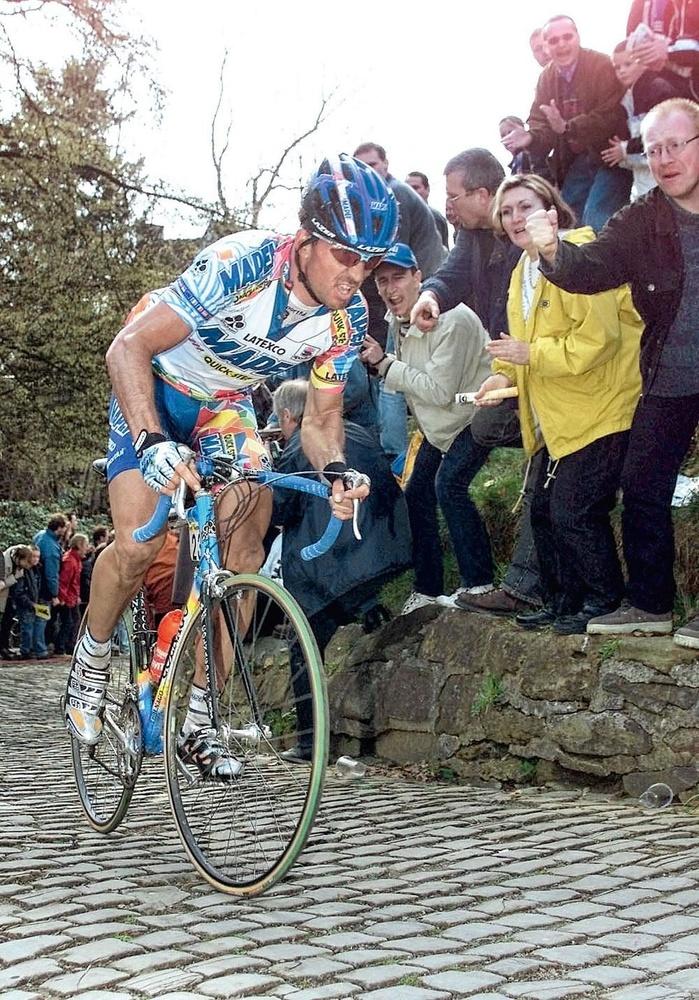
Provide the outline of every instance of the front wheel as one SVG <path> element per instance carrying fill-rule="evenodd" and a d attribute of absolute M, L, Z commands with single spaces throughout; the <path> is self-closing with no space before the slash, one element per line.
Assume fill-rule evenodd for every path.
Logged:
<path fill-rule="evenodd" d="M 328 753 L 328 710 L 324 676 L 317 646 L 305 616 L 291 595 L 271 580 L 254 574 L 230 577 L 206 610 L 203 606 L 190 618 L 177 642 L 170 671 L 171 682 L 164 723 L 166 775 L 170 801 L 183 845 L 195 867 L 216 889 L 239 896 L 254 896 L 268 889 L 286 873 L 305 845 L 320 801 Z M 242 765 L 234 778 L 226 780 L 206 775 L 181 749 L 193 684 L 203 687 L 204 642 L 208 642 L 219 692 L 209 710 L 219 744 Z"/>

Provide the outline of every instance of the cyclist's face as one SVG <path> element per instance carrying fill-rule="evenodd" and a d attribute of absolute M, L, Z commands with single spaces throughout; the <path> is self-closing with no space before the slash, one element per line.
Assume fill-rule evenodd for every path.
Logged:
<path fill-rule="evenodd" d="M 361 260 L 351 266 L 342 265 L 333 254 L 330 245 L 321 240 L 317 239 L 300 249 L 301 262 L 311 287 L 322 303 L 332 310 L 346 307 L 356 293 L 367 274 L 364 264 Z M 303 299 L 303 286 L 299 285 L 294 291 Z"/>

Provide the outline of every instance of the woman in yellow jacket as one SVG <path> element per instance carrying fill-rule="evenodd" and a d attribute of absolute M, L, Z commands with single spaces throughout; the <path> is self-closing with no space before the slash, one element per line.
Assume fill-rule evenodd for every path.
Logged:
<path fill-rule="evenodd" d="M 508 296 L 509 332 L 487 345 L 495 373 L 484 382 L 477 397 L 478 405 L 497 405 L 481 399 L 485 390 L 516 385 L 523 444 L 529 456 L 545 448 L 534 488 L 532 504 L 532 526 L 543 580 L 549 596 L 543 610 L 516 616 L 520 626 L 533 628 L 550 625 L 561 634 L 585 633 L 588 619 L 617 608 L 623 592 L 623 580 L 609 516 L 614 505 L 632 417 L 640 396 L 639 345 L 642 324 L 632 305 L 628 287 L 591 296 L 568 293 L 550 283 L 538 269 L 538 259 L 526 229 L 526 218 L 536 209 L 556 207 L 562 229 L 572 227 L 575 217 L 555 189 L 536 174 L 506 178 L 495 195 L 493 210 L 496 227 L 524 251 L 513 273 Z M 588 227 L 567 232 L 563 237 L 579 244 L 595 238 Z"/>

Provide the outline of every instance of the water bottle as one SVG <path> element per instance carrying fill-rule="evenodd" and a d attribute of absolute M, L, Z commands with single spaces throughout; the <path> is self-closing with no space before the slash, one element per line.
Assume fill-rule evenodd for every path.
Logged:
<path fill-rule="evenodd" d="M 144 734 L 152 712 L 153 690 L 149 669 L 145 668 L 137 674 L 137 701 L 142 730 Z"/>
<path fill-rule="evenodd" d="M 150 675 L 153 685 L 159 684 L 170 647 L 181 625 L 183 614 L 180 609 L 175 609 L 164 615 L 158 627 L 156 643 L 153 652 L 150 665 Z"/>
<path fill-rule="evenodd" d="M 151 661 L 149 675 L 152 682 L 156 678 L 157 688 L 149 716 L 143 731 L 145 748 L 148 753 L 162 753 L 163 745 L 162 736 L 165 699 L 170 683 L 162 684 L 160 682 L 169 651 L 182 620 L 182 611 L 178 609 L 170 612 L 164 616 L 159 625 L 156 643 Z"/>
<path fill-rule="evenodd" d="M 648 787 L 639 798 L 639 803 L 649 810 L 660 810 L 668 807 L 672 803 L 674 795 L 672 788 L 668 785 L 664 783 L 655 783 Z"/>
<path fill-rule="evenodd" d="M 335 772 L 338 777 L 352 779 L 361 779 L 366 773 L 366 767 L 363 763 L 348 756 L 342 756 L 336 759 L 335 768 Z"/>

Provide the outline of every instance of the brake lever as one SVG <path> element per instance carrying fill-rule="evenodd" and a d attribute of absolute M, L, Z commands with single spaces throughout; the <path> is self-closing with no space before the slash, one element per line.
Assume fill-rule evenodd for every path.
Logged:
<path fill-rule="evenodd" d="M 354 498 L 353 503 L 353 516 L 352 521 L 354 537 L 357 541 L 362 541 L 362 536 L 359 530 L 358 521 L 360 500 Z"/>

